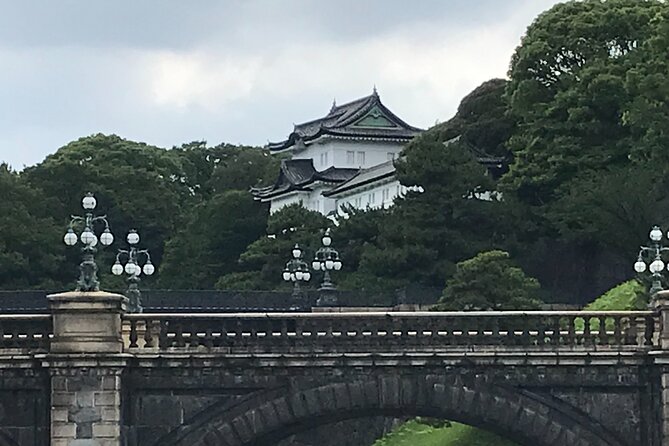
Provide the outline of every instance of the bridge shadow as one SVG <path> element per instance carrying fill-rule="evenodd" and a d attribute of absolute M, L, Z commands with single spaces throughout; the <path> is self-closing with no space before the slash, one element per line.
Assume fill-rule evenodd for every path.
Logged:
<path fill-rule="evenodd" d="M 5 433 L 0 431 L 0 446 L 20 446 L 20 444 L 15 440 Z"/>
<path fill-rule="evenodd" d="M 190 424 L 179 428 L 161 439 L 157 444 L 164 446 L 274 446 L 288 437 L 329 424 L 353 419 L 380 416 L 403 418 L 417 416 L 451 420 L 488 430 L 524 446 L 629 446 L 619 440 L 596 421 L 561 401 L 547 398 L 526 391 L 489 384 L 483 377 L 464 380 L 459 376 L 406 376 L 389 375 L 354 381 L 326 383 L 306 389 L 278 389 L 258 392 L 241 399 L 233 406 L 210 407 Z"/>

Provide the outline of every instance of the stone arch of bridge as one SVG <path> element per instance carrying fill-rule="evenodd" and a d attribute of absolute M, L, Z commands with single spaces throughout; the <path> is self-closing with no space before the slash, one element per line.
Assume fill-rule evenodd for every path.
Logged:
<path fill-rule="evenodd" d="M 271 446 L 288 437 L 324 425 L 349 419 L 377 416 L 409 417 L 420 416 L 452 420 L 489 430 L 525 446 L 626 446 L 597 422 L 563 403 L 546 399 L 530 393 L 488 384 L 484 380 L 476 379 L 465 382 L 460 377 L 448 378 L 434 376 L 412 377 L 389 376 L 359 381 L 330 383 L 304 389 L 279 393 L 275 391 L 263 392 L 245 400 L 237 406 L 209 412 L 202 422 L 184 426 L 161 440 L 159 444 L 167 446 Z"/>
<path fill-rule="evenodd" d="M 3 432 L 0 432 L 0 446 L 19 446 L 19 443 L 14 440 L 7 434 Z"/>

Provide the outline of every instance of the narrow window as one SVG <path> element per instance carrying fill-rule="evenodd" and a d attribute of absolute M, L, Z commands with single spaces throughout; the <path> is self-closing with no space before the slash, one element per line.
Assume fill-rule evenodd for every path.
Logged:
<path fill-rule="evenodd" d="M 358 151 L 357 154 L 357 161 L 359 166 L 362 167 L 365 163 L 365 152 L 361 151 Z"/>
<path fill-rule="evenodd" d="M 355 163 L 355 152 L 353 151 L 347 151 L 346 154 L 347 165 L 353 166 Z"/>

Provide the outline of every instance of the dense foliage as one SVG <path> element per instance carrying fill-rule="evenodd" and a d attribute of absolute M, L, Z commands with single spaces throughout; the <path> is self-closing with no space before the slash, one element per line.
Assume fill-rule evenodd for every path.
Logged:
<path fill-rule="evenodd" d="M 648 297 L 645 287 L 635 280 L 630 280 L 616 286 L 606 292 L 585 307 L 585 310 L 592 311 L 615 311 L 638 310 L 643 310 L 647 309 L 648 303 Z"/>
<path fill-rule="evenodd" d="M 0 289 L 61 289 L 73 286 L 79 251 L 65 248 L 61 240 L 72 213 L 81 213 L 80 200 L 85 192 L 93 190 L 119 241 L 134 227 L 142 234 L 141 246 L 150 249 L 159 270 L 152 287 L 199 289 L 287 289 L 280 275 L 294 245 L 299 242 L 309 260 L 320 244 L 321 232 L 329 226 L 345 267 L 334 278 L 342 289 L 389 292 L 415 285 L 443 289 L 442 309 L 499 309 L 538 308 L 541 299 L 585 304 L 609 290 L 586 308 L 594 310 L 633 309 L 647 305 L 643 285 L 629 280 L 637 246 L 646 239 L 649 227 L 669 217 L 669 58 L 669 4 L 658 0 L 586 0 L 561 3 L 540 15 L 530 26 L 511 59 L 509 80 L 489 80 L 463 98 L 455 117 L 426 131 L 406 146 L 397 164 L 397 177 L 405 186 L 420 186 L 397 200 L 391 209 L 353 211 L 337 223 L 295 205 L 269 215 L 267 205 L 253 200 L 248 188 L 275 181 L 279 160 L 260 148 L 225 145 L 210 146 L 198 140 L 169 150 L 108 135 L 92 135 L 69 143 L 37 165 L 17 173 L 0 163 Z M 412 421 L 378 442 L 376 446 L 511 445 L 491 434 L 458 424 L 440 428 Z M 122 287 L 122 283 L 108 274 L 118 242 L 98 256 L 104 287 Z"/>
<path fill-rule="evenodd" d="M 269 216 L 267 205 L 253 200 L 247 189 L 275 181 L 279 160 L 261 149 L 223 144 L 212 147 L 198 140 L 169 150 L 109 135 L 93 135 L 69 143 L 37 165 L 16 173 L 0 167 L 0 288 L 59 288 L 72 286 L 78 256 L 77 249 L 65 249 L 60 240 L 71 214 L 80 212 L 81 195 L 93 190 L 119 241 L 131 227 L 139 230 L 159 269 L 153 288 L 285 289 L 280 273 L 295 243 L 300 243 L 309 259 L 317 248 L 323 230 L 329 226 L 345 267 L 334 277 L 342 289 L 388 292 L 416 285 L 444 290 L 444 305 L 454 308 L 503 308 L 535 306 L 537 299 L 586 303 L 616 284 L 631 278 L 630 265 L 650 226 L 669 215 L 669 162 L 666 123 L 669 119 L 669 87 L 666 49 L 669 45 L 669 5 L 656 0 L 589 0 L 559 4 L 539 16 L 531 25 L 512 58 L 508 80 L 489 80 L 464 97 L 455 116 L 423 133 L 407 145 L 396 165 L 398 178 L 405 186 L 417 186 L 388 209 L 352 211 L 337 223 L 293 205 Z M 121 285 L 108 275 L 114 253 L 112 248 L 99 255 L 104 284 Z M 494 294 L 482 295 L 501 283 Z M 518 302 L 509 296 L 525 296 Z"/>
<path fill-rule="evenodd" d="M 511 263 L 509 253 L 502 251 L 489 251 L 480 253 L 473 258 L 457 263 L 456 271 L 446 284 L 440 304 L 441 309 L 456 310 L 476 310 L 480 311 L 493 310 L 539 309 L 541 302 L 539 298 L 539 284 L 537 280 L 528 276 L 519 268 Z"/>

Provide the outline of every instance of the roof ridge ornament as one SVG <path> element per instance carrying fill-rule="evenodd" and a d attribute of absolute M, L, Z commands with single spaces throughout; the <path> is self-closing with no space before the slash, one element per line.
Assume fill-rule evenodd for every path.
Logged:
<path fill-rule="evenodd" d="M 379 97 L 379 94 L 378 93 L 376 84 L 374 84 L 373 87 L 373 91 L 372 96 Z"/>
<path fill-rule="evenodd" d="M 337 106 L 336 102 L 336 98 L 337 97 L 333 98 L 333 101 L 332 106 L 330 110 L 330 114 L 331 113 L 335 110 Z"/>

